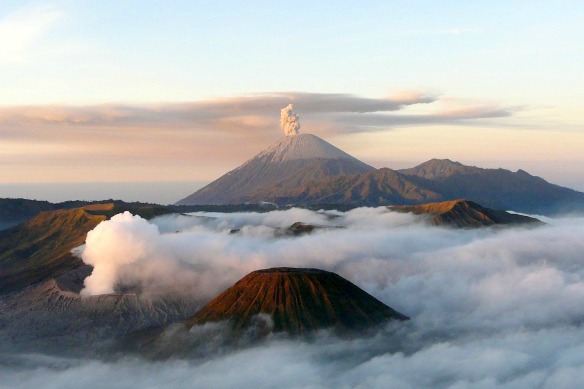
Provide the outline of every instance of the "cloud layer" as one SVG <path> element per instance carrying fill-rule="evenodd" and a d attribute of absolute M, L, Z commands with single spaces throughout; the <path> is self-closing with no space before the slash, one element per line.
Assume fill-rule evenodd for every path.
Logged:
<path fill-rule="evenodd" d="M 346 94 L 294 92 L 274 92 L 237 97 L 179 103 L 141 104 L 106 104 L 91 106 L 71 106 L 61 105 L 0 107 L 0 124 L 24 126 L 37 125 L 58 125 L 77 126 L 81 125 L 118 126 L 161 126 L 186 127 L 192 130 L 208 129 L 223 131 L 237 131 L 236 124 L 252 130 L 261 131 L 270 125 L 274 131 L 277 123 L 277 114 L 283 106 L 293 103 L 296 110 L 304 115 L 314 123 L 332 120 L 338 124 L 346 123 L 351 126 L 345 128 L 346 132 L 365 131 L 361 126 L 370 127 L 374 121 L 377 126 L 389 128 L 393 125 L 414 124 L 426 124 L 462 121 L 510 116 L 517 108 L 490 106 L 467 106 L 457 110 L 436 108 L 433 113 L 414 115 L 398 115 L 396 120 L 392 121 L 390 113 L 400 111 L 417 104 L 426 104 L 431 105 L 440 101 L 439 97 L 418 92 L 401 93 L 387 98 L 369 98 Z M 381 121 L 380 117 L 386 117 L 386 121 Z"/>
<path fill-rule="evenodd" d="M 84 250 L 98 253 L 94 261 L 106 263 L 111 260 L 98 254 L 109 247 L 111 234 L 118 234 L 116 253 L 131 249 L 137 240 L 146 240 L 152 249 L 144 251 L 130 263 L 119 264 L 113 283 L 142 283 L 147 292 L 183 288 L 206 301 L 251 270 L 273 266 L 311 266 L 335 271 L 360 286 L 390 306 L 410 316 L 413 320 L 361 338 L 341 339 L 325 331 L 310 340 L 292 340 L 272 335 L 262 342 L 236 350 L 223 347 L 216 328 L 197 328 L 188 335 L 194 347 L 190 358 L 153 362 L 129 357 L 108 361 L 66 359 L 15 354 L 0 360 L 3 383 L 12 387 L 71 387 L 83 384 L 91 389 L 104 387 L 114 380 L 119 387 L 153 386 L 178 387 L 265 387 L 330 388 L 379 387 L 414 388 L 570 388 L 583 386 L 584 350 L 584 264 L 582 260 L 584 220 L 580 218 L 552 219 L 547 226 L 535 229 L 455 230 L 427 226 L 419 217 L 389 212 L 382 208 L 362 208 L 347 212 L 314 212 L 297 209 L 265 213 L 218 214 L 202 213 L 192 216 L 164 216 L 154 220 L 155 227 L 138 218 L 122 215 L 102 224 Z M 280 236 L 281 229 L 299 220 L 323 226 L 344 227 L 319 229 L 315 234 L 298 237 Z"/>
<path fill-rule="evenodd" d="M 144 181 L 159 180 L 170 181 L 211 180 L 232 169 L 270 145 L 282 136 L 279 127 L 279 114 L 282 107 L 292 104 L 302 118 L 303 131 L 324 137 L 333 144 L 349 135 L 375 133 L 411 126 L 456 125 L 497 125 L 497 121 L 513 115 L 518 108 L 459 102 L 420 92 L 399 93 L 385 98 L 374 98 L 338 93 L 273 92 L 178 103 L 121 104 L 116 103 L 87 106 L 55 105 L 35 106 L 0 106 L 0 168 L 0 180 L 7 182 L 21 181 L 26 182 L 52 181 L 59 182 L 82 181 Z M 370 153 L 371 147 L 366 147 L 368 158 L 380 157 Z M 41 174 L 36 167 L 42 164 L 45 168 Z M 350 148 L 346 152 L 353 153 L 357 151 Z"/>
<path fill-rule="evenodd" d="M 277 120 L 277 114 L 281 108 L 291 102 L 304 114 L 389 112 L 400 110 L 410 105 L 436 102 L 438 98 L 419 94 L 403 94 L 394 98 L 378 99 L 361 97 L 348 94 L 308 93 L 298 92 L 278 92 L 212 100 L 181 103 L 149 104 L 136 105 L 120 104 L 108 104 L 93 106 L 39 106 L 5 107 L 0 108 L 0 123 L 25 125 L 36 124 L 95 125 L 141 125 L 145 126 L 160 125 L 189 125 L 193 127 L 204 125 L 217 125 L 230 118 L 251 117 L 265 117 Z"/>

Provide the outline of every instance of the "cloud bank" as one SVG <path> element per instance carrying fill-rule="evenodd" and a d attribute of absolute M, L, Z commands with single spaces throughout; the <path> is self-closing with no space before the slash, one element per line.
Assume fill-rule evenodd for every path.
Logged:
<path fill-rule="evenodd" d="M 454 111 L 450 99 L 421 92 L 400 93 L 384 98 L 373 98 L 337 93 L 271 92 L 267 93 L 176 103 L 152 103 L 134 104 L 114 103 L 84 106 L 62 105 L 27 106 L 0 106 L 0 167 L 0 178 L 7 182 L 36 182 L 47 181 L 66 182 L 86 180 L 95 181 L 151 181 L 156 178 L 163 181 L 210 180 L 231 169 L 268 146 L 281 137 L 278 112 L 290 103 L 302 117 L 303 131 L 317 135 L 335 143 L 347 135 L 387 131 L 405 127 L 443 125 L 497 126 L 499 121 L 515 114 L 518 108 L 471 104 L 457 102 Z M 46 167 L 41 175 L 38 171 L 39 163 Z M 367 158 L 375 158 L 367 147 Z M 357 151 L 365 146 L 357 142 Z M 92 178 L 83 178 L 89 170 Z M 198 169 L 198 164 L 204 164 L 206 169 Z M 348 148 L 346 152 L 355 153 L 355 149 Z M 133 148 L 125 147 L 130 142 Z"/>
<path fill-rule="evenodd" d="M 142 283 L 146 293 L 181 288 L 206 302 L 251 270 L 275 266 L 310 266 L 337 272 L 413 320 L 397 326 L 392 324 L 377 334 L 343 340 L 325 331 L 309 340 L 292 340 L 275 335 L 251 346 L 234 350 L 223 347 L 216 328 L 197 328 L 188 335 L 197 347 L 190 357 L 155 362 L 127 356 L 113 360 L 79 360 L 23 355 L 0 359 L 0 370 L 5 384 L 11 387 L 72 387 L 81 384 L 97 389 L 115 380 L 118 387 L 154 386 L 177 387 L 256 387 L 339 388 L 376 387 L 417 388 L 572 388 L 584 385 L 581 371 L 584 367 L 584 263 L 580 254 L 584 251 L 584 218 L 553 219 L 541 229 L 459 230 L 426 226 L 422 217 L 389 212 L 383 208 L 361 208 L 346 212 L 315 212 L 298 209 L 265 213 L 198 213 L 193 216 L 177 215 L 160 217 L 149 223 L 126 214 L 101 224 L 100 233 L 89 239 L 85 251 L 98 253 L 94 261 L 106 265 L 112 259 L 99 255 L 100 249 L 111 250 L 110 242 L 116 241 L 115 256 L 134 247 L 136 240 L 150 246 L 131 262 L 119 263 L 115 276 L 101 279 L 118 285 Z M 323 228 L 310 235 L 297 237 L 281 236 L 282 229 L 297 221 L 338 228 Z M 112 241 L 111 234 L 125 238 Z"/>
<path fill-rule="evenodd" d="M 16 124 L 21 125 L 42 124 L 89 125 L 187 125 L 191 127 L 216 124 L 212 127 L 221 129 L 220 122 L 229 118 L 254 117 L 274 118 L 282 107 L 292 102 L 299 111 L 308 115 L 336 113 L 365 113 L 398 111 L 414 104 L 429 104 L 438 101 L 437 97 L 416 93 L 399 94 L 394 97 L 384 98 L 369 98 L 346 94 L 295 92 L 272 92 L 237 97 L 179 103 L 141 104 L 106 104 L 91 106 L 69 106 L 63 105 L 0 107 L 0 124 Z"/>
<path fill-rule="evenodd" d="M 511 116 L 519 108 L 487 105 L 472 105 L 454 109 L 437 108 L 425 114 L 407 115 L 392 114 L 420 104 L 427 105 L 432 108 L 441 101 L 439 97 L 419 92 L 400 93 L 388 98 L 370 98 L 346 94 L 295 92 L 274 92 L 236 97 L 178 103 L 140 104 L 105 104 L 90 106 L 71 106 L 61 105 L 0 107 L 0 125 L 25 126 L 37 125 L 66 126 L 104 126 L 104 132 L 109 127 L 124 127 L 141 126 L 145 127 L 168 126 L 196 131 L 210 130 L 226 132 L 249 131 L 261 132 L 276 128 L 276 114 L 284 106 L 293 103 L 295 109 L 304 115 L 312 126 L 325 123 L 333 123 L 348 133 L 354 132 L 373 131 L 372 122 L 380 130 L 402 125 L 454 123 Z"/>

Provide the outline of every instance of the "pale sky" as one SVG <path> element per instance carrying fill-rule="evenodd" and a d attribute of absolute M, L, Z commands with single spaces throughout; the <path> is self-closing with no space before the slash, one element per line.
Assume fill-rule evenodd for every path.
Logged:
<path fill-rule="evenodd" d="M 0 183 L 210 181 L 239 165 L 283 135 L 278 127 L 279 109 L 292 102 L 301 118 L 303 131 L 316 134 L 375 167 L 407 168 L 432 158 L 447 158 L 471 165 L 527 170 L 552 182 L 584 190 L 584 1 L 346 1 L 326 2 L 218 1 L 107 1 L 71 0 L 31 2 L 6 0 L 0 1 Z"/>

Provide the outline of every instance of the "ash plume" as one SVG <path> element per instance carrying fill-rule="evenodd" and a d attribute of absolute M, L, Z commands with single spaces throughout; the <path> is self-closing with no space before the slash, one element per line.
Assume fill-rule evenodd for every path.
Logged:
<path fill-rule="evenodd" d="M 281 110 L 280 126 L 283 129 L 286 136 L 292 136 L 297 135 L 301 127 L 299 119 L 299 115 L 293 112 L 294 105 L 290 104 Z"/>

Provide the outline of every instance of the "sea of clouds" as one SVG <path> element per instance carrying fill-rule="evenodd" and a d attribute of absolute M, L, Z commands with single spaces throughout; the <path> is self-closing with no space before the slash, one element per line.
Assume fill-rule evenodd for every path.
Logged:
<path fill-rule="evenodd" d="M 317 212 L 300 209 L 259 213 L 169 215 L 147 221 L 127 213 L 115 216 L 90 232 L 80 257 L 96 269 L 87 280 L 82 294 L 91 295 L 110 292 L 122 286 L 138 285 L 143 294 L 184 293 L 206 302 L 252 270 L 279 266 L 314 267 L 337 272 L 396 310 L 412 317 L 406 324 L 391 323 L 378 333 L 354 338 L 340 338 L 325 330 L 310 339 L 290 339 L 276 335 L 240 348 L 205 347 L 214 337 L 196 328 L 191 335 L 201 337 L 193 345 L 201 350 L 195 358 L 178 357 L 157 361 L 133 355 L 104 359 L 78 359 L 41 355 L 13 355 L 0 357 L 0 387 L 87 388 L 223 387 L 370 388 L 584 388 L 584 242 L 584 218 L 547 219 L 547 225 L 536 228 L 477 229 L 463 230 L 429 226 L 421 217 L 392 212 L 384 208 L 361 208 L 346 212 Z M 291 236 L 284 231 L 297 220 L 324 227 L 309 235 Z"/>

